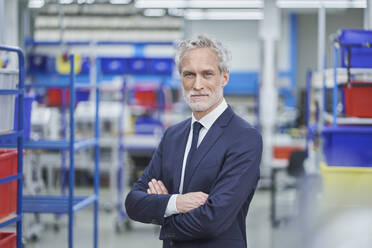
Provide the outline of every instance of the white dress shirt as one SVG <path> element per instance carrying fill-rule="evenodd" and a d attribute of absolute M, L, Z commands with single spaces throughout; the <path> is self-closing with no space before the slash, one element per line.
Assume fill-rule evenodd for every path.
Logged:
<path fill-rule="evenodd" d="M 200 131 L 198 140 L 197 145 L 198 147 L 202 141 L 210 128 L 220 115 L 225 111 L 228 106 L 224 98 L 223 100 L 216 108 L 199 120 L 199 121 L 203 126 Z M 193 131 L 193 124 L 196 120 L 193 114 L 192 116 L 191 126 L 190 130 L 185 150 L 184 155 L 182 169 L 181 178 L 179 188 L 179 193 L 182 194 L 184 179 L 185 170 L 187 158 L 187 156 L 190 150 L 192 141 Z M 179 213 L 176 207 L 176 200 L 178 194 L 173 194 L 169 199 L 165 213 L 165 217 L 171 216 L 171 215 Z"/>

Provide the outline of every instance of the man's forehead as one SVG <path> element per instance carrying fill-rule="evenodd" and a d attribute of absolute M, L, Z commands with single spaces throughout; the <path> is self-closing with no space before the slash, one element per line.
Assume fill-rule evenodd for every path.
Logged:
<path fill-rule="evenodd" d="M 197 65 L 198 69 L 203 71 L 206 70 L 218 70 L 219 68 L 219 61 L 216 52 L 209 48 L 197 48 L 186 51 L 183 55 L 180 62 L 180 66 L 182 71 L 191 70 L 195 70 L 195 66 Z"/>

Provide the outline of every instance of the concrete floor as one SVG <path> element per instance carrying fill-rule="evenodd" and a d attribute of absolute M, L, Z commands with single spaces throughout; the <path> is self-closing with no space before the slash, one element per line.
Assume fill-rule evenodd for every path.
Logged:
<path fill-rule="evenodd" d="M 99 247 L 109 248 L 134 247 L 139 248 L 143 247 L 162 248 L 162 243 L 158 238 L 160 228 L 155 225 L 149 225 L 136 222 L 131 222 L 132 228 L 130 231 L 124 230 L 120 233 L 115 232 L 115 212 L 108 212 L 103 210 L 99 212 Z M 248 238 L 250 247 L 257 247 L 268 248 L 272 247 L 271 237 L 272 231 L 269 221 L 269 195 L 267 191 L 258 191 L 253 201 L 247 221 Z M 42 222 L 45 223 L 42 233 L 36 241 L 28 240 L 26 246 L 28 248 L 58 248 L 67 247 L 67 216 L 62 217 L 59 222 L 60 230 L 55 232 L 54 228 L 55 218 L 51 215 L 44 215 L 40 217 Z M 92 208 L 90 207 L 77 213 L 75 220 L 75 232 L 74 243 L 75 247 L 92 247 L 93 237 L 93 229 Z M 31 216 L 27 216 L 28 221 L 34 218 Z M 27 227 L 26 225 L 23 230 L 26 231 Z"/>
<path fill-rule="evenodd" d="M 347 208 L 342 211 L 332 211 L 320 217 L 295 218 L 291 221 L 276 228 L 272 228 L 270 222 L 270 192 L 266 190 L 259 190 L 254 196 L 247 219 L 247 236 L 249 248 L 297 248 L 301 247 L 312 248 L 372 248 L 372 212 L 371 208 Z M 116 233 L 114 227 L 115 213 L 101 210 L 99 214 L 99 247 L 108 248 L 121 248 L 123 247 L 134 248 L 148 247 L 159 248 L 163 245 L 158 239 L 159 227 L 155 226 L 132 222 L 132 230 Z M 54 216 L 48 215 L 42 215 L 41 220 L 45 224 L 38 241 L 28 241 L 25 248 L 63 248 L 67 247 L 67 218 L 63 217 L 60 221 L 60 231 L 53 230 Z M 93 237 L 92 232 L 92 208 L 88 208 L 76 214 L 75 223 L 75 228 L 74 247 L 92 247 Z M 285 193 L 279 201 L 282 206 L 280 210 L 281 215 L 294 214 L 294 208 L 287 203 L 293 202 L 293 194 L 289 193 Z M 310 221 L 311 225 L 305 225 L 303 220 Z M 103 200 L 105 193 L 104 189 L 101 195 Z M 25 225 L 24 230 L 28 229 Z M 312 211 L 311 207 L 308 210 Z"/>

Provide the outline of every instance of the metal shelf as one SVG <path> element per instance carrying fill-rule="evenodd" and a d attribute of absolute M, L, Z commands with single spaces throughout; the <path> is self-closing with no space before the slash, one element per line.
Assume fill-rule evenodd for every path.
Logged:
<path fill-rule="evenodd" d="M 372 118 L 367 118 L 349 117 L 337 117 L 337 124 L 344 125 L 372 125 Z M 333 123 L 334 119 L 332 115 L 331 114 L 326 112 L 327 113 L 324 113 L 325 120 L 331 123 Z"/>
<path fill-rule="evenodd" d="M 1 134 L 0 135 L 0 144 L 2 147 L 2 143 L 1 140 L 8 140 L 13 138 L 17 138 L 19 136 L 23 135 L 23 131 L 10 131 L 12 132 Z"/>
<path fill-rule="evenodd" d="M 21 178 L 21 174 L 17 174 L 3 178 L 0 179 L 0 184 L 2 184 L 10 182 L 14 180 L 17 180 Z"/>
<path fill-rule="evenodd" d="M 40 213 L 63 214 L 69 214 L 69 196 L 51 195 L 39 195 L 33 196 L 29 195 L 23 197 L 23 210 L 22 208 L 23 213 Z M 76 212 L 84 208 L 97 201 L 98 197 L 95 195 L 89 196 L 75 196 L 73 199 L 73 212 Z"/>
<path fill-rule="evenodd" d="M 333 88 L 335 84 L 335 79 L 334 77 L 336 72 L 337 81 L 337 85 L 341 85 L 346 84 L 348 83 L 347 76 L 347 69 L 338 67 L 339 68 L 329 68 L 325 70 L 324 71 L 324 75 L 325 87 L 328 88 Z M 350 73 L 355 76 L 356 75 L 362 75 L 365 77 L 361 78 L 365 81 L 371 81 L 372 79 L 372 69 L 370 68 L 350 68 Z M 312 82 L 312 87 L 316 88 L 317 89 L 322 89 L 323 87 L 323 82 L 321 79 L 321 73 L 317 72 L 313 73 Z M 368 75 L 368 77 L 365 76 Z"/>
<path fill-rule="evenodd" d="M 155 150 L 158 145 L 160 141 L 161 137 L 157 137 L 152 135 L 127 135 L 121 140 L 124 149 L 128 151 L 151 151 Z"/>
<path fill-rule="evenodd" d="M 16 245 L 18 248 L 22 248 L 22 211 L 23 179 L 23 138 L 19 138 L 23 136 L 24 132 L 23 133 L 24 95 L 24 73 L 25 59 L 23 53 L 21 49 L 17 47 L 4 46 L 0 46 L 0 50 L 9 52 L 16 53 L 18 58 L 18 70 L 0 69 L 0 73 L 3 73 L 16 75 L 18 80 L 17 89 L 0 90 L 0 95 L 17 95 L 18 112 L 17 115 L 18 126 L 17 130 L 9 132 L 5 134 L 0 134 L 0 139 L 3 140 L 13 140 L 15 147 L 17 148 L 17 174 L 0 179 L 0 184 L 11 182 L 16 182 L 17 186 L 16 195 L 17 203 L 16 214 L 11 214 L 4 218 L 0 219 L 0 228 L 6 227 L 11 224 L 16 224 Z M 3 147 L 3 145 L 0 141 L 0 147 Z"/>
<path fill-rule="evenodd" d="M 25 140 L 24 143 L 24 148 L 27 149 L 35 149 L 54 150 L 66 150 L 70 149 L 70 141 L 68 140 Z M 97 139 L 93 138 L 91 139 L 85 139 L 77 140 L 74 142 L 74 146 L 73 148 L 75 151 L 87 148 L 93 147 L 99 143 Z M 2 144 L 3 147 L 14 148 L 16 144 Z"/>
<path fill-rule="evenodd" d="M 14 95 L 23 94 L 23 91 L 19 90 L 14 90 L 4 89 L 6 90 L 2 89 L 4 90 L 0 90 L 0 95 Z"/>
<path fill-rule="evenodd" d="M 73 248 L 74 232 L 74 213 L 86 207 L 91 204 L 93 205 L 93 247 L 98 248 L 98 205 L 99 183 L 99 114 L 99 84 L 75 83 L 75 75 L 73 70 L 70 70 L 69 78 L 69 82 L 47 83 L 32 83 L 25 86 L 28 87 L 40 87 L 47 88 L 51 87 L 60 88 L 67 88 L 74 92 L 76 88 L 95 88 L 95 103 L 96 109 L 94 123 L 94 138 L 86 139 L 76 140 L 75 135 L 75 122 L 74 118 L 75 112 L 75 94 L 71 94 L 70 98 L 66 106 L 62 105 L 62 139 L 58 140 L 25 140 L 25 149 L 32 149 L 55 150 L 69 151 L 68 155 L 69 159 L 69 170 L 67 174 L 66 169 L 66 153 L 62 152 L 61 174 L 68 175 L 68 182 L 61 182 L 61 195 L 35 195 L 23 196 L 22 200 L 23 204 L 22 211 L 25 213 L 41 213 L 64 214 L 68 214 L 68 247 Z M 74 190 L 75 184 L 75 151 L 91 147 L 95 149 L 94 176 L 94 193 L 90 196 L 75 196 Z M 66 109 L 67 105 L 70 113 L 69 118 L 69 130 L 70 132 L 68 140 L 66 137 L 66 128 L 67 122 L 65 121 Z M 69 59 L 71 68 L 74 68 L 74 57 L 70 54 Z M 68 194 L 66 195 L 63 193 L 68 184 Z"/>
<path fill-rule="evenodd" d="M 70 83 L 68 82 L 56 82 L 54 83 L 36 83 L 26 84 L 25 87 L 28 88 L 68 88 L 70 87 Z M 103 82 L 98 84 L 84 83 L 75 83 L 74 86 L 75 89 L 88 89 L 95 88 L 110 84 L 111 83 L 105 83 Z M 9 91 L 13 92 L 13 90 L 6 90 Z M 1 90 L 0 92 L 1 94 Z"/>
<path fill-rule="evenodd" d="M 71 84 L 68 82 L 56 82 L 54 83 L 38 83 L 26 84 L 25 87 L 28 88 L 66 88 L 70 87 Z M 101 84 L 80 83 L 79 83 L 75 83 L 74 86 L 75 89 L 82 89 L 87 88 L 85 89 L 91 88 L 95 88 L 101 86 Z"/>
<path fill-rule="evenodd" d="M 8 216 L 0 219 L 0 228 L 2 228 L 17 222 L 21 221 L 21 216 L 19 216 L 15 214 L 12 214 Z"/>

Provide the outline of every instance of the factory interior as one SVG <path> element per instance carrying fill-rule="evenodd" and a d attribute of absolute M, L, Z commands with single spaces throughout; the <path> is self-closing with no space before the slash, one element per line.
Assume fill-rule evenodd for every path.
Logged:
<path fill-rule="evenodd" d="M 128 248 L 163 247 L 161 224 L 135 222 L 127 213 L 125 199 L 150 162 L 167 129 L 191 117 L 192 111 L 187 103 L 180 73 L 175 61 L 176 47 L 179 41 L 203 35 L 219 41 L 229 49 L 232 57 L 227 85 L 223 89 L 224 98 L 233 111 L 261 134 L 263 143 L 259 178 L 246 219 L 246 248 L 372 248 L 372 0 L 0 0 L 0 155 L 0 248 L 44 248 L 81 247 Z M 173 247 L 184 247 L 180 241 Z"/>

